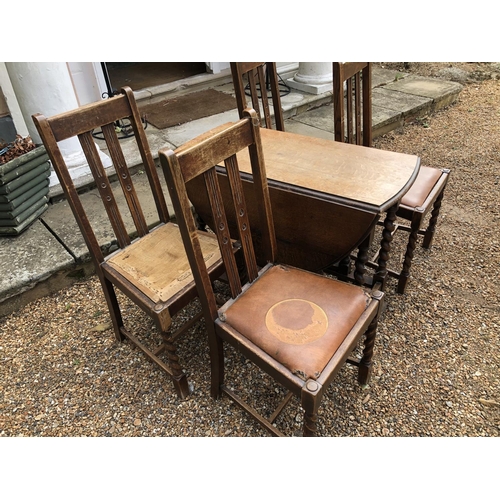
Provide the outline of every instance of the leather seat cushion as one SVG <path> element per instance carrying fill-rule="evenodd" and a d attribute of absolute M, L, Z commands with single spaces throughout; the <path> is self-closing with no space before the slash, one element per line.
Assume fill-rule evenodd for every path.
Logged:
<path fill-rule="evenodd" d="M 362 288 L 302 270 L 285 266 L 274 266 L 258 279 L 251 287 L 241 294 L 225 312 L 221 319 L 239 332 L 295 374 L 304 379 L 316 379 L 342 343 L 371 301 L 371 297 Z"/>
<path fill-rule="evenodd" d="M 436 168 L 425 166 L 421 166 L 416 179 L 414 183 L 406 194 L 402 198 L 401 204 L 412 208 L 421 207 L 424 203 L 429 194 L 441 176 L 442 175 L 442 171 Z"/>

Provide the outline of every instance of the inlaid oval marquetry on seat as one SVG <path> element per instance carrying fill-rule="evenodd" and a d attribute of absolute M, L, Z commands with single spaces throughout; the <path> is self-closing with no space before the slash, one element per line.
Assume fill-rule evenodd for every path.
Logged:
<path fill-rule="evenodd" d="M 265 318 L 266 327 L 270 333 L 280 340 L 286 343 L 299 345 L 312 342 L 320 338 L 327 332 L 328 326 L 328 318 L 324 310 L 318 305 L 308 300 L 294 298 L 281 301 L 273 305 L 268 311 Z"/>

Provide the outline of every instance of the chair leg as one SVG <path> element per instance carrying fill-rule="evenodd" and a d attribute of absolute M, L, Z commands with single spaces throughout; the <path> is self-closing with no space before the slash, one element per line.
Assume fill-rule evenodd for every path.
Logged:
<path fill-rule="evenodd" d="M 374 277 L 374 283 L 377 282 L 381 283 L 381 289 L 384 291 L 388 272 L 387 265 L 395 228 L 396 213 L 399 205 L 397 203 L 388 210 L 383 224 L 384 228 L 382 232 L 382 237 L 377 262 L 377 268 Z"/>
<path fill-rule="evenodd" d="M 210 325 L 207 329 L 209 345 L 211 368 L 211 395 L 213 399 L 218 399 L 222 393 L 222 387 L 224 383 L 224 370 L 225 372 L 224 364 L 223 341 L 216 333 L 211 322 Z"/>
<path fill-rule="evenodd" d="M 123 328 L 123 321 L 120 309 L 114 288 L 111 282 L 108 281 L 104 276 L 100 275 L 99 277 L 100 279 L 103 291 L 108 307 L 113 326 L 115 337 L 117 341 L 122 342 L 125 338 L 121 331 L 122 326 Z"/>
<path fill-rule="evenodd" d="M 171 376 L 174 387 L 180 399 L 185 399 L 190 393 L 187 377 L 179 363 L 179 358 L 174 344 L 170 337 L 166 332 L 161 332 L 170 367 L 172 372 Z"/>
<path fill-rule="evenodd" d="M 339 262 L 338 266 L 339 280 L 343 281 L 347 281 L 347 278 L 350 272 L 351 263 L 351 259 L 349 254 Z"/>
<path fill-rule="evenodd" d="M 410 270 L 417 241 L 419 228 L 421 223 L 421 213 L 415 213 L 411 223 L 411 227 L 407 247 L 404 258 L 402 269 L 399 276 L 397 288 L 397 293 L 404 294 L 410 277 Z"/>
<path fill-rule="evenodd" d="M 179 357 L 177 354 L 177 350 L 169 334 L 162 330 L 161 334 L 167 355 L 168 359 L 168 363 L 172 372 L 170 376 L 174 385 L 174 387 L 180 399 L 184 399 L 189 396 L 190 392 L 187 377 L 182 368 L 179 362 Z"/>
<path fill-rule="evenodd" d="M 373 299 L 379 301 L 377 313 L 371 322 L 365 334 L 363 354 L 358 366 L 358 383 L 361 385 L 365 385 L 369 383 L 371 377 L 373 365 L 373 354 L 378 324 L 383 305 L 383 294 L 380 292 L 374 292 Z"/>
<path fill-rule="evenodd" d="M 428 227 L 425 232 L 425 233 L 422 245 L 424 248 L 428 249 L 431 247 L 433 238 L 436 228 L 441 206 L 444 193 L 444 188 L 435 201 L 431 215 Z"/>
<path fill-rule="evenodd" d="M 313 437 L 317 435 L 317 431 L 318 409 L 322 398 L 323 388 L 318 382 L 309 379 L 303 387 L 301 393 L 301 404 L 304 411 L 303 436 L 306 437 Z"/>
<path fill-rule="evenodd" d="M 359 286 L 364 286 L 365 282 L 366 262 L 369 260 L 368 251 L 372 237 L 370 236 L 363 241 L 359 247 L 355 263 L 354 279 L 356 284 Z"/>
<path fill-rule="evenodd" d="M 303 436 L 306 437 L 315 437 L 317 434 L 317 419 L 318 421 L 317 413 L 308 413 L 306 410 L 304 413 Z"/>

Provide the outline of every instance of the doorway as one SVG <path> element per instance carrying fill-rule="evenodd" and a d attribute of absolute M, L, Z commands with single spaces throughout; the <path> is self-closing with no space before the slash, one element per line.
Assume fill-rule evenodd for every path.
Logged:
<path fill-rule="evenodd" d="M 129 86 L 135 91 L 150 87 L 152 87 L 179 80 L 200 74 L 206 73 L 206 66 L 204 62 L 107 62 L 105 63 L 109 77 L 111 88 L 117 90 L 124 86 Z"/>

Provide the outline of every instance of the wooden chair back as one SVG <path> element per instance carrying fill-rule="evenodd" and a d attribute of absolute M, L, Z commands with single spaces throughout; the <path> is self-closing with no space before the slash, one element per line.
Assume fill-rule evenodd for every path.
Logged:
<path fill-rule="evenodd" d="M 59 142 L 77 135 L 120 248 L 130 245 L 131 239 L 124 222 L 124 218 L 111 188 L 111 183 L 94 142 L 93 132 L 100 128 L 104 139 L 138 236 L 141 237 L 149 233 L 148 225 L 137 194 L 116 130 L 117 121 L 124 120 L 132 127 L 135 140 L 142 159 L 143 167 L 147 175 L 160 221 L 166 223 L 170 218 L 158 175 L 132 91 L 129 87 L 124 87 L 120 94 L 107 100 L 89 104 L 48 119 L 38 113 L 32 117 L 43 140 L 54 169 L 92 256 L 96 264 L 103 262 L 104 256 L 94 231 L 83 206 L 60 149 Z"/>
<path fill-rule="evenodd" d="M 333 62 L 333 95 L 334 117 L 334 135 L 336 141 L 372 147 L 372 115 L 371 92 L 371 62 Z"/>
<path fill-rule="evenodd" d="M 279 82 L 275 62 L 233 62 L 230 63 L 239 114 L 242 119 L 245 108 L 251 107 L 255 110 L 262 124 L 267 128 L 272 128 L 272 119 L 268 93 L 270 89 L 274 116 L 275 126 L 276 130 L 284 131 L 284 121 L 279 88 Z M 248 85 L 251 99 L 251 106 L 247 105 L 246 85 Z M 263 118 L 261 118 L 261 107 L 262 105 Z"/>
<path fill-rule="evenodd" d="M 178 222 L 196 283 L 203 283 L 203 290 L 198 289 L 199 299 L 209 301 L 205 304 L 214 320 L 217 316 L 217 306 L 205 263 L 198 242 L 196 225 L 185 185 L 197 177 L 202 177 L 209 201 L 214 222 L 214 226 L 233 299 L 242 291 L 244 284 L 241 279 L 243 273 L 251 283 L 257 278 L 259 270 L 256 260 L 251 231 L 257 231 L 264 242 L 267 262 L 274 262 L 276 254 L 276 242 L 269 194 L 260 138 L 260 124 L 255 110 L 248 110 L 243 113 L 244 119 L 232 124 L 224 125 L 206 134 L 204 140 L 198 138 L 183 145 L 174 152 L 166 149 L 160 151 L 160 158 L 175 211 L 178 215 Z M 251 229 L 236 154 L 248 147 L 251 160 L 255 196 L 259 210 L 259 227 Z M 242 273 L 236 260 L 223 198 L 219 184 L 221 173 L 226 175 L 230 186 L 232 206 L 237 222 L 239 238 L 244 262 L 245 272 Z"/>

